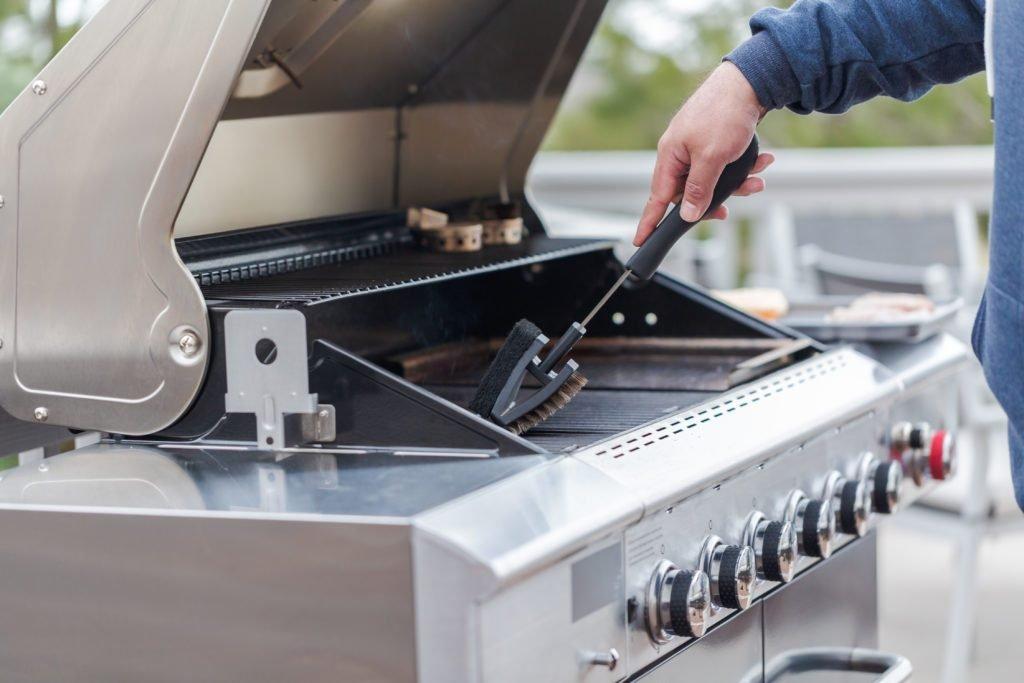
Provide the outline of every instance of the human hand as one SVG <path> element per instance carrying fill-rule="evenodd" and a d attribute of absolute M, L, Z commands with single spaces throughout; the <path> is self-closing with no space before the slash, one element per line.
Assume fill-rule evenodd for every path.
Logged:
<path fill-rule="evenodd" d="M 738 68 L 728 62 L 723 62 L 685 103 L 660 139 L 649 199 L 646 204 L 633 243 L 639 247 L 653 231 L 664 215 L 670 203 L 679 202 L 682 218 L 688 222 L 697 222 L 708 209 L 717 182 L 725 166 L 741 156 L 751 141 L 757 124 L 766 111 L 759 103 L 753 89 Z M 762 191 L 765 186 L 763 180 L 755 175 L 765 170 L 775 159 L 771 153 L 763 153 L 758 156 L 751 175 L 733 195 L 745 196 Z M 726 218 L 729 212 L 723 204 L 707 218 Z"/>

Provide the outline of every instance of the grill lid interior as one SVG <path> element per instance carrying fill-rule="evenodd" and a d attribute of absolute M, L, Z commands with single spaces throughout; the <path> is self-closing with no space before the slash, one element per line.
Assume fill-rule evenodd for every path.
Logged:
<path fill-rule="evenodd" d="M 432 0 L 425 2 L 274 0 L 249 52 L 246 63 L 178 219 L 175 235 L 181 237 L 334 216 L 390 210 L 418 204 L 435 206 L 470 198 L 520 195 L 526 174 L 605 4 L 605 0 Z"/>

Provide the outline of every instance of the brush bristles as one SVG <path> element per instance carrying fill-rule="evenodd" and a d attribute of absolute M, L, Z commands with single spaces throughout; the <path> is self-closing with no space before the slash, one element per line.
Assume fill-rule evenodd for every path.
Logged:
<path fill-rule="evenodd" d="M 508 429 L 517 435 L 521 435 L 549 418 L 558 411 L 565 407 L 587 384 L 587 378 L 578 372 L 574 372 L 557 391 L 546 401 L 535 409 L 508 425 Z"/>

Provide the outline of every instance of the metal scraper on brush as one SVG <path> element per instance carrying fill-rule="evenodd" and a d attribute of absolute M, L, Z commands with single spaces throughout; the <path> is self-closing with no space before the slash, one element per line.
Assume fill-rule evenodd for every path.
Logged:
<path fill-rule="evenodd" d="M 523 433 L 566 405 L 587 384 L 574 361 L 568 360 L 556 371 L 555 366 L 565 358 L 586 332 L 586 327 L 628 278 L 646 282 L 652 277 L 676 242 L 700 221 L 688 222 L 682 219 L 677 204 L 673 204 L 658 226 L 627 262 L 621 275 L 581 322 L 573 322 L 543 359 L 539 354 L 548 341 L 538 327 L 523 319 L 515 326 L 489 368 L 470 406 L 471 410 L 517 433 Z M 725 167 L 716 185 L 706 216 L 719 208 L 742 184 L 750 174 L 759 154 L 758 140 L 755 134 L 742 156 Z M 528 376 L 532 376 L 540 385 L 531 395 L 520 398 L 519 394 Z"/>

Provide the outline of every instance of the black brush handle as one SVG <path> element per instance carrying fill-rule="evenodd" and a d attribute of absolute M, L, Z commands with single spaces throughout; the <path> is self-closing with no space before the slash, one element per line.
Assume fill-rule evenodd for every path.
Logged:
<path fill-rule="evenodd" d="M 649 280 L 660 266 L 675 243 L 698 222 L 686 222 L 681 218 L 678 204 L 673 204 L 654 231 L 628 261 L 625 267 L 641 280 Z M 755 134 L 742 156 L 725 167 L 714 189 L 713 197 L 705 216 L 716 210 L 738 189 L 750 174 L 759 154 L 758 138 Z"/>

